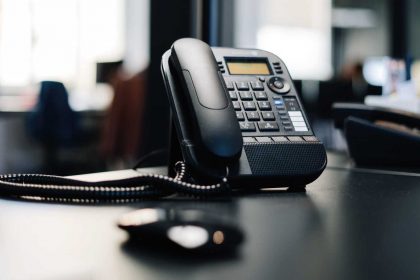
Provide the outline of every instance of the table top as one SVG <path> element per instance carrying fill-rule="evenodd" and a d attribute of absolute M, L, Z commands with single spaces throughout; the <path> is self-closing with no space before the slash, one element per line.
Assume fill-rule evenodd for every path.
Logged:
<path fill-rule="evenodd" d="M 249 194 L 239 194 L 229 198 L 206 200 L 196 200 L 179 197 L 120 205 L 69 205 L 0 199 L 0 279 L 281 279 L 420 279 L 420 239 L 417 235 L 420 230 L 420 174 L 356 169 L 341 165 L 329 154 L 333 160 L 318 180 L 307 186 L 307 192 L 293 193 L 283 191 L 267 191 Z M 167 209 L 201 209 L 234 221 L 241 227 L 245 235 L 245 241 L 235 254 L 215 258 L 178 256 L 145 250 L 137 246 L 128 245 L 126 233 L 115 226 L 121 214 L 143 207 L 159 207 Z M 136 171 L 121 171 L 117 172 L 80 176 L 84 179 L 101 179 L 131 176 Z M 162 172 L 162 169 L 153 169 L 145 171 Z"/>

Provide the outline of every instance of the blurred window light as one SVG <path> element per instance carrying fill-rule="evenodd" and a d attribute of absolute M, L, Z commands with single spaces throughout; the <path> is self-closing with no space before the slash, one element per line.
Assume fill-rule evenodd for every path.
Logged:
<path fill-rule="evenodd" d="M 389 57 L 370 57 L 365 60 L 363 66 L 363 75 L 366 81 L 370 84 L 376 86 L 384 86 L 387 80 L 388 76 L 388 66 L 390 59 Z"/>
<path fill-rule="evenodd" d="M 245 0 L 236 0 L 235 5 L 235 47 L 257 48 L 269 51 L 280 57 L 286 64 L 291 74 L 294 79 L 320 80 L 328 80 L 332 74 L 331 47 L 331 15 L 332 5 L 331 0 L 297 0 L 293 1 L 279 0 L 263 0 L 259 1 Z"/>
<path fill-rule="evenodd" d="M 334 8 L 332 11 L 332 26 L 339 28 L 372 28 L 376 26 L 376 17 L 375 12 L 369 9 L 351 8 Z"/>
<path fill-rule="evenodd" d="M 15 0 L 0 0 L 0 87 L 24 87 L 42 80 L 59 80 L 74 88 L 84 88 L 93 87 L 95 83 L 96 62 L 118 60 L 122 58 L 124 53 L 124 0 L 118 0 Z"/>

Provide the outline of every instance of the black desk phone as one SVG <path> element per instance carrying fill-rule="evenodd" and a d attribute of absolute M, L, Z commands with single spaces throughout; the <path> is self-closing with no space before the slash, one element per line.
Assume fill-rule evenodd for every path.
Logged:
<path fill-rule="evenodd" d="M 287 187 L 293 189 L 300 189 L 317 178 L 326 167 L 327 159 L 324 146 L 313 134 L 292 81 L 284 63 L 276 56 L 268 52 L 259 50 L 224 48 L 211 48 L 205 43 L 196 39 L 187 38 L 176 41 L 162 57 L 161 68 L 171 107 L 174 127 L 171 157 L 176 170 L 172 177 L 155 174 L 141 174 L 134 178 L 97 182 L 87 182 L 49 175 L 29 174 L 7 175 L 0 176 L 0 196 L 31 198 L 64 202 L 93 202 L 107 200 L 123 202 L 146 198 L 153 198 L 166 196 L 175 192 L 201 196 L 225 194 L 233 188 L 248 188 Z M 187 166 L 190 170 L 190 177 L 186 171 Z"/>
<path fill-rule="evenodd" d="M 194 176 L 203 180 L 227 176 L 231 185 L 241 187 L 301 187 L 315 180 L 325 168 L 327 160 L 324 146 L 314 135 L 285 64 L 273 54 L 263 50 L 210 47 L 205 43 L 197 39 L 185 38 L 176 41 L 168 51 L 163 55 L 161 68 L 171 107 L 177 137 L 183 160 L 194 171 Z"/>

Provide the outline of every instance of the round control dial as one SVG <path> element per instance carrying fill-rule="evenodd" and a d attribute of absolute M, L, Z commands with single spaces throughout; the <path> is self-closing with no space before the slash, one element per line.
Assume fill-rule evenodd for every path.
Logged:
<path fill-rule="evenodd" d="M 267 83 L 270 90 L 274 92 L 275 93 L 281 94 L 285 94 L 289 92 L 291 88 L 289 84 L 283 79 L 279 77 L 273 77 L 269 79 Z"/>

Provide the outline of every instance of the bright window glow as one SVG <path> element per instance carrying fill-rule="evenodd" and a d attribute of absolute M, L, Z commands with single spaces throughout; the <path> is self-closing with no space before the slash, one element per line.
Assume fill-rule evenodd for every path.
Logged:
<path fill-rule="evenodd" d="M 119 60 L 123 58 L 124 50 L 124 0 L 118 0 L 0 0 L 0 87 L 23 87 L 37 83 L 42 80 L 59 80 L 74 88 L 86 88 L 93 87 L 95 83 L 96 62 Z"/>
<path fill-rule="evenodd" d="M 326 80 L 330 78 L 332 74 L 331 49 L 331 13 L 332 7 L 331 0 L 297 0 L 293 1 L 281 0 L 262 0 L 258 1 L 244 0 L 236 0 L 235 45 L 239 47 L 257 48 L 269 51 L 280 57 L 286 64 L 291 74 L 294 79 L 303 79 Z"/>

